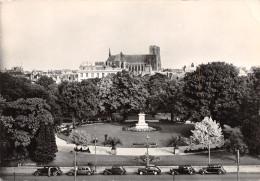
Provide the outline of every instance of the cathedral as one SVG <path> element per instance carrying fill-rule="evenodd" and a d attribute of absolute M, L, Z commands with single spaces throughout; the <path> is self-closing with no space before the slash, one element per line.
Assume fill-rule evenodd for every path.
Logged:
<path fill-rule="evenodd" d="M 105 64 L 110 67 L 117 68 L 125 69 L 131 72 L 137 73 L 138 74 L 144 72 L 160 71 L 162 69 L 161 68 L 160 47 L 156 46 L 150 46 L 149 49 L 149 54 L 135 55 L 126 55 L 121 52 L 120 54 L 115 55 L 111 55 L 110 50 L 109 48 L 109 56 Z"/>

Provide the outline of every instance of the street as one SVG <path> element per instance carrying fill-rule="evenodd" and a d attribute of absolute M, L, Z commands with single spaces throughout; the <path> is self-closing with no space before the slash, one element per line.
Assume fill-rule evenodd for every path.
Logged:
<path fill-rule="evenodd" d="M 136 181 L 134 180 L 151 181 L 164 180 L 167 181 L 176 180 L 180 181 L 193 180 L 201 181 L 199 180 L 207 181 L 228 180 L 233 180 L 233 181 L 237 180 L 237 176 L 235 173 L 222 175 L 202 175 L 198 174 L 194 175 L 180 175 L 174 176 L 167 174 L 164 173 L 160 175 L 145 175 L 129 174 L 121 176 L 122 175 L 112 175 L 106 176 L 102 175 L 82 176 L 78 176 L 76 181 L 118 181 L 122 180 L 127 181 Z M 5 181 L 41 181 L 45 180 L 58 181 L 73 181 L 75 177 L 71 176 L 67 176 L 65 175 L 54 177 L 41 176 L 37 177 L 33 176 L 27 176 L 16 176 L 14 179 L 14 176 L 2 176 L 1 178 Z M 240 181 L 259 181 L 260 179 L 260 173 L 241 173 L 240 176 Z"/>

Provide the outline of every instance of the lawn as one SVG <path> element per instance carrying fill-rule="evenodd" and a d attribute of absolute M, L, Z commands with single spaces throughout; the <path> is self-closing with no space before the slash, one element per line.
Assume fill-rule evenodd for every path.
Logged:
<path fill-rule="evenodd" d="M 161 156 L 161 160 L 157 162 L 153 163 L 159 166 L 175 166 L 179 165 L 186 164 L 197 166 L 204 166 L 208 164 L 208 153 L 196 153 L 198 154 L 184 155 Z M 102 166 L 110 166 L 115 164 L 129 166 L 138 166 L 145 165 L 145 163 L 141 163 L 134 160 L 135 156 L 103 155 L 97 155 L 97 165 Z M 226 165 L 236 165 L 235 160 L 235 156 L 231 154 L 226 151 L 211 151 L 211 163 Z M 56 159 L 48 164 L 42 164 L 45 165 L 58 165 L 64 167 L 73 166 L 74 154 L 70 152 L 63 151 L 59 151 L 56 155 Z M 77 161 L 78 165 L 84 165 L 88 164 L 93 165 L 95 164 L 95 155 L 91 155 L 86 153 L 77 153 Z M 244 156 L 240 158 L 240 165 L 260 165 L 260 159 L 248 156 Z M 30 159 L 23 160 L 14 162 L 8 162 L 5 166 L 17 166 L 18 163 L 33 163 Z"/>
<path fill-rule="evenodd" d="M 168 141 L 174 133 L 179 133 L 185 137 L 189 137 L 191 134 L 191 130 L 195 128 L 193 124 L 178 124 L 158 122 L 152 122 L 154 123 L 149 123 L 149 125 L 154 126 L 159 126 L 163 129 L 162 130 L 153 132 L 138 132 L 122 131 L 122 127 L 125 126 L 130 127 L 128 126 L 135 125 L 135 123 L 127 123 L 105 124 L 96 124 L 96 136 L 99 140 L 98 145 L 102 145 L 102 143 L 104 140 L 104 135 L 107 134 L 109 138 L 110 137 L 115 137 L 120 138 L 123 144 L 124 145 L 118 145 L 118 147 L 132 147 L 132 144 L 135 143 L 146 142 L 146 137 L 148 134 L 149 138 L 149 142 L 153 142 L 157 143 L 158 147 L 163 147 L 167 146 L 168 142 Z M 77 128 L 75 129 L 80 130 L 84 130 L 88 133 L 91 134 L 91 138 L 94 139 L 95 135 L 95 125 L 84 125 Z M 63 139 L 66 139 L 68 137 L 63 136 Z"/>

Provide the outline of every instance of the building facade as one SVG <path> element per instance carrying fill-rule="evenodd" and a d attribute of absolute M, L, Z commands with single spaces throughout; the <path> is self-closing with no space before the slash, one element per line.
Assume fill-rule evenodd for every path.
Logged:
<path fill-rule="evenodd" d="M 95 62 L 94 66 L 92 63 L 88 62 L 84 62 L 80 65 L 79 69 L 81 69 L 77 72 L 78 76 L 78 81 L 80 82 L 85 79 L 96 78 L 102 78 L 108 76 L 106 75 L 115 74 L 118 72 L 120 72 L 123 70 L 120 68 L 115 68 L 108 66 L 105 65 L 105 62 Z"/>
<path fill-rule="evenodd" d="M 109 51 L 109 56 L 104 66 L 108 66 L 113 68 L 117 68 L 124 69 L 137 74 L 141 74 L 143 72 L 147 72 L 149 73 L 153 71 L 160 71 L 161 69 L 160 47 L 156 46 L 150 46 L 149 49 L 149 54 L 135 55 L 126 55 L 121 52 L 120 54 L 115 55 L 111 55 L 110 50 Z"/>

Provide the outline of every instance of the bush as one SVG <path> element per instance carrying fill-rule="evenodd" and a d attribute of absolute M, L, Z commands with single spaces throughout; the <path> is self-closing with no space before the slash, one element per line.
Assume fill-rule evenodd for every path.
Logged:
<path fill-rule="evenodd" d="M 203 147 L 203 148 L 194 149 L 192 148 L 188 149 L 188 147 L 185 151 L 184 149 L 184 153 L 190 153 L 201 152 L 208 151 L 208 148 L 207 147 Z M 217 146 L 217 147 L 209 149 L 212 151 L 215 150 L 221 150 L 219 149 L 223 150 L 224 148 L 224 146 L 220 147 Z"/>

